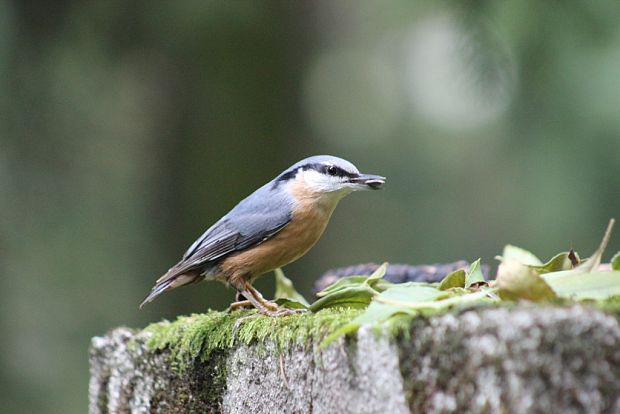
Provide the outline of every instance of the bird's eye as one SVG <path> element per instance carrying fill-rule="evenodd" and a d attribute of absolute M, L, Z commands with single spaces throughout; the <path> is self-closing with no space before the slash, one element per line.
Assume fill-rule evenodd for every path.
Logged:
<path fill-rule="evenodd" d="M 331 165 L 327 167 L 327 173 L 330 175 L 334 176 L 338 175 L 338 168 L 335 166 Z"/>

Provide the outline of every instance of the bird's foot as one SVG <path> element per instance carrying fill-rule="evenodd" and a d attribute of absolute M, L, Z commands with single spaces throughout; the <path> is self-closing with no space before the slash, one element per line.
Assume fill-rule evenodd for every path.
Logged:
<path fill-rule="evenodd" d="M 246 283 L 243 290 L 238 290 L 237 297 L 238 300 L 230 305 L 228 309 L 229 312 L 240 309 L 245 309 L 249 307 L 254 307 L 258 312 L 258 314 L 274 317 L 284 316 L 303 313 L 307 311 L 306 309 L 297 309 L 285 308 L 280 306 L 274 302 L 265 300 L 261 294 L 248 283 Z M 244 298 L 244 301 L 239 299 Z"/>
<path fill-rule="evenodd" d="M 279 310 L 281 308 L 277 304 L 269 301 L 264 301 L 260 302 L 260 307 L 255 305 L 252 301 L 248 300 L 241 300 L 230 304 L 227 310 L 229 312 L 254 308 L 258 309 L 262 314 L 261 309 L 264 308 L 274 312 Z"/>

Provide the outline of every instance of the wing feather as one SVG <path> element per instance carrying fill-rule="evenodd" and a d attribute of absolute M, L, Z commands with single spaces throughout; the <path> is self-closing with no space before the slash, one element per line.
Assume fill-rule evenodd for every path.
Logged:
<path fill-rule="evenodd" d="M 275 235 L 287 225 L 290 221 L 290 216 L 285 219 L 275 222 L 270 227 L 264 227 L 258 231 L 243 232 L 237 229 L 234 223 L 229 222 L 221 224 L 215 229 L 212 228 L 208 230 L 209 234 L 202 236 L 198 244 L 189 248 L 181 261 L 171 268 L 161 277 L 157 280 L 157 284 L 160 284 L 179 275 L 189 272 L 231 254 L 261 243 Z M 259 215 L 252 215 L 252 217 L 245 217 L 242 221 L 250 220 L 256 223 L 264 223 L 268 217 L 262 217 Z"/>
<path fill-rule="evenodd" d="M 285 193 L 281 191 L 274 191 L 274 187 L 268 183 L 243 200 L 226 215 L 206 231 L 190 247 L 186 252 L 180 262 L 168 270 L 163 276 L 158 279 L 157 284 L 161 284 L 182 274 L 200 269 L 209 264 L 214 263 L 226 256 L 258 244 L 272 237 L 284 228 L 290 222 L 292 214 L 291 198 Z"/>

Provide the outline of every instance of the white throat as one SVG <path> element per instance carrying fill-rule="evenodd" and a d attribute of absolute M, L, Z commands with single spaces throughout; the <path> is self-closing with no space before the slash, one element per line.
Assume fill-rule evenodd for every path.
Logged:
<path fill-rule="evenodd" d="M 295 178 L 291 180 L 288 186 L 289 190 L 296 200 L 301 201 L 311 202 L 327 210 L 333 210 L 341 199 L 353 191 L 350 187 L 343 185 L 344 178 L 327 176 L 316 171 L 312 170 L 305 170 L 299 172 Z"/>

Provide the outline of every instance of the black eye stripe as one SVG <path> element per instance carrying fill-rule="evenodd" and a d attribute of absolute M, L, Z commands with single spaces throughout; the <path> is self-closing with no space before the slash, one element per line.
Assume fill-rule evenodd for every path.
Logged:
<path fill-rule="evenodd" d="M 357 176 L 358 174 L 349 172 L 335 165 L 331 165 L 319 163 L 312 163 L 296 167 L 284 173 L 277 177 L 272 188 L 276 188 L 281 182 L 284 182 L 294 178 L 300 170 L 314 170 L 321 173 L 328 175 L 340 177 L 345 177 L 352 178 Z"/>
<path fill-rule="evenodd" d="M 346 177 L 350 176 L 350 174 L 341 168 L 334 165 L 324 165 L 320 171 L 331 176 Z"/>

